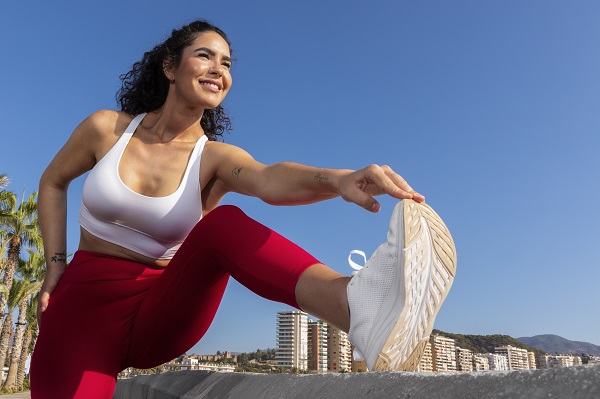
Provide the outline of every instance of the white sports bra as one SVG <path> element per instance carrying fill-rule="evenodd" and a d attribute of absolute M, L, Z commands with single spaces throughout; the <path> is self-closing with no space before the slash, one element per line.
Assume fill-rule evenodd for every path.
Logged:
<path fill-rule="evenodd" d="M 146 114 L 140 114 L 134 118 L 123 134 L 109 151 L 91 170 L 84 184 L 79 219 L 81 227 L 96 237 L 154 259 L 171 259 L 183 241 L 202 216 L 201 190 L 199 181 L 201 156 L 207 137 L 203 136 L 198 140 L 190 157 L 182 182 L 175 192 L 165 197 L 148 197 L 137 193 L 127 187 L 119 177 L 118 168 L 123 152 L 139 124 Z"/>

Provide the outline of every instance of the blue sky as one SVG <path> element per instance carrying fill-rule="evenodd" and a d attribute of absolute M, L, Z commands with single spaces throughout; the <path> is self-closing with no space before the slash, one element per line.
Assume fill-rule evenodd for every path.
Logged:
<path fill-rule="evenodd" d="M 99 2 L 8 2 L 0 14 L 0 71 L 4 81 L 0 90 L 0 172 L 10 175 L 13 192 L 35 192 L 42 171 L 79 122 L 97 109 L 114 109 L 119 77 L 146 51 L 164 39 L 172 29 L 197 18 L 207 18 L 229 33 L 235 57 L 233 88 L 225 102 L 235 127 L 225 141 L 242 147 L 261 162 L 294 161 L 322 167 L 360 168 L 372 163 L 389 164 L 422 193 L 450 227 L 458 249 L 458 271 L 454 286 L 436 321 L 435 328 L 462 334 L 508 334 L 514 337 L 551 334 L 600 345 L 599 286 L 600 278 L 599 235 L 600 63 L 600 3 L 593 1 L 299 1 L 107 1 Z M 225 200 L 296 242 L 336 270 L 349 274 L 346 256 L 352 248 L 371 253 L 384 239 L 394 200 L 381 198 L 382 210 L 376 216 L 340 199 L 303 207 L 272 207 L 252 198 L 230 195 Z M 289 307 L 261 299 L 232 281 L 209 333 L 189 352 L 246 351 L 275 346 L 275 313 Z M 68 251 L 76 251 L 78 236 L 77 215 L 83 178 L 70 185 Z"/>

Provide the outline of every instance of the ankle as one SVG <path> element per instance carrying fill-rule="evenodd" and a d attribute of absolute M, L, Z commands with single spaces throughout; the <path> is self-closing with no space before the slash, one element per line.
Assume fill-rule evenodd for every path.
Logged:
<path fill-rule="evenodd" d="M 351 278 L 340 274 L 328 268 L 324 265 L 314 265 L 305 271 L 299 280 L 296 286 L 296 300 L 301 310 L 305 311 L 311 315 L 334 325 L 342 330 L 347 332 L 349 330 L 350 318 L 347 296 L 347 286 Z"/>

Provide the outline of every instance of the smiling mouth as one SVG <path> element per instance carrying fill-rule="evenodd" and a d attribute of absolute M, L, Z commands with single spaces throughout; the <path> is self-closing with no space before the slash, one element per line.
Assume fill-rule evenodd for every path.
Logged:
<path fill-rule="evenodd" d="M 200 85 L 205 85 L 210 87 L 216 90 L 220 90 L 220 88 L 217 84 L 209 82 L 205 82 L 199 81 Z"/>

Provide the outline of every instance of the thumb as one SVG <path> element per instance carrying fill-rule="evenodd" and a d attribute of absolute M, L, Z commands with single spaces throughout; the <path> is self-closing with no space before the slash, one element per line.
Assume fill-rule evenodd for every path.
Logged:
<path fill-rule="evenodd" d="M 379 212 L 380 206 L 377 200 L 368 194 L 362 191 L 357 189 L 357 190 L 353 191 L 351 201 L 355 203 L 368 211 L 373 212 Z"/>
<path fill-rule="evenodd" d="M 46 292 L 43 292 L 40 297 L 39 300 L 38 305 L 38 309 L 42 312 L 43 312 L 47 309 L 49 300 L 50 294 Z"/>

